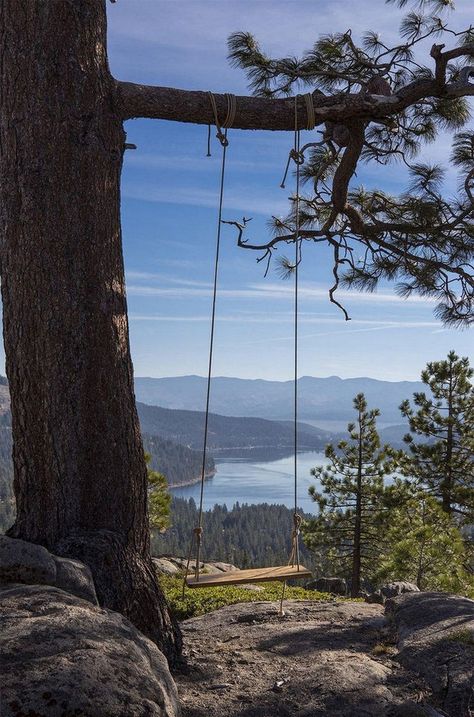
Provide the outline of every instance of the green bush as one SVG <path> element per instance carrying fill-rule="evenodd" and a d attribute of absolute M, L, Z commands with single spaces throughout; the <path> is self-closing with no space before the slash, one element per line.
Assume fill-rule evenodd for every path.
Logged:
<path fill-rule="evenodd" d="M 263 591 L 254 592 L 237 586 L 229 586 L 212 588 L 186 589 L 183 599 L 182 589 L 183 582 L 181 577 L 159 576 L 159 581 L 171 608 L 178 620 L 183 620 L 210 612 L 227 605 L 259 601 L 278 601 L 281 597 L 282 585 L 279 581 L 262 584 Z M 301 587 L 286 586 L 285 599 L 321 601 L 336 600 L 332 595 L 311 590 L 307 590 Z"/>

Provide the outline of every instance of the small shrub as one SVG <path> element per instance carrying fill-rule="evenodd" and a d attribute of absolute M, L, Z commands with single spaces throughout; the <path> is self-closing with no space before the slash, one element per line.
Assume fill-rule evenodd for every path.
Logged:
<path fill-rule="evenodd" d="M 375 656 L 388 655 L 392 655 L 396 653 L 397 649 L 393 646 L 382 643 L 379 643 L 374 646 L 371 653 Z"/>

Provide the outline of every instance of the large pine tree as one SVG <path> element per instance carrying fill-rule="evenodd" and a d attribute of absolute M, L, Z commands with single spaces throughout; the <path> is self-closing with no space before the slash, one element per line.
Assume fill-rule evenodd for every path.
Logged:
<path fill-rule="evenodd" d="M 474 374 L 467 357 L 460 358 L 452 350 L 445 360 L 428 363 L 421 375 L 422 380 L 429 390 L 428 396 L 425 392 L 414 393 L 413 407 L 407 399 L 400 407 L 404 417 L 408 418 L 411 433 L 404 437 L 410 449 L 400 464 L 403 474 L 413 479 L 440 501 L 443 509 L 447 514 L 456 513 L 471 521 L 474 514 L 474 387 L 471 381 Z M 421 442 L 414 442 L 414 436 L 423 437 Z"/>
<path fill-rule="evenodd" d="M 364 394 L 358 394 L 354 399 L 354 408 L 357 413 L 356 422 L 348 424 L 349 440 L 342 440 L 336 445 L 328 445 L 325 454 L 331 463 L 313 469 L 312 473 L 321 483 L 321 493 L 313 485 L 309 490 L 319 509 L 319 515 L 304 527 L 305 544 L 315 551 L 321 550 L 330 557 L 338 573 L 351 579 L 351 596 L 358 596 L 362 578 L 371 578 L 380 549 L 380 531 L 385 517 L 384 492 L 384 477 L 391 473 L 394 466 L 391 451 L 387 446 L 381 447 L 375 421 L 379 413 L 378 409 L 368 410 Z"/>
<path fill-rule="evenodd" d="M 179 630 L 169 614 L 151 564 L 147 508 L 147 474 L 134 399 L 120 228 L 120 176 L 126 144 L 123 121 L 137 117 L 207 124 L 216 122 L 208 93 L 121 82 L 112 77 L 107 61 L 105 0 L 2 0 L 0 7 L 0 90 L 3 104 L 0 119 L 0 262 L 6 368 L 11 392 L 17 518 L 10 534 L 85 561 L 92 569 L 101 605 L 123 612 L 175 661 L 180 649 Z M 439 191 L 440 169 L 412 163 L 413 186 L 410 193 L 394 197 L 352 186 L 358 165 L 365 160 L 380 165 L 416 154 L 421 141 L 434 141 L 439 128 L 462 129 L 469 117 L 467 97 L 474 95 L 472 82 L 474 49 L 473 28 L 455 33 L 435 15 L 444 0 L 427 0 L 420 4 L 428 13 L 410 13 L 401 25 L 402 40 L 390 48 L 371 31 L 358 46 L 349 31 L 321 39 L 301 60 L 274 61 L 264 56 L 246 32 L 233 37 L 231 56 L 255 78 L 254 89 L 265 97 L 238 97 L 233 126 L 240 129 L 294 130 L 296 104 L 298 128 L 308 126 L 308 106 L 303 97 L 287 97 L 306 83 L 315 125 L 324 129 L 308 170 L 315 192 L 305 199 L 299 233 L 290 219 L 276 228 L 276 237 L 262 246 L 239 240 L 239 246 L 271 253 L 277 243 L 297 240 L 328 244 L 334 256 L 334 292 L 346 267 L 346 283 L 371 289 L 380 278 L 401 279 L 401 292 L 417 291 L 437 297 L 441 318 L 452 323 L 472 321 L 473 283 L 469 268 L 473 253 L 472 222 L 474 167 L 474 133 L 465 131 L 455 137 L 452 160 L 462 174 L 462 191 L 452 200 Z M 413 49 L 429 38 L 442 40 L 431 48 L 428 68 L 413 60 Z M 218 116 L 222 123 L 228 108 L 226 95 L 215 95 Z"/>

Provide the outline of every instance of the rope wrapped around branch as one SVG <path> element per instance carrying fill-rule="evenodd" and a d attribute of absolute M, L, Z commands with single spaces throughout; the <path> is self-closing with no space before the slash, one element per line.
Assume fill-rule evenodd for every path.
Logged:
<path fill-rule="evenodd" d="M 237 106 L 236 96 L 230 93 L 225 93 L 227 108 L 226 116 L 223 122 L 221 124 L 219 121 L 216 102 L 214 94 L 209 90 L 208 93 L 214 117 L 214 122 L 217 130 L 216 135 L 222 147 L 228 146 L 228 141 L 226 133 L 221 130 L 223 129 L 232 128 L 235 118 Z M 208 149 L 207 156 L 211 156 L 210 149 L 210 133 L 211 125 L 209 125 L 208 132 Z"/>

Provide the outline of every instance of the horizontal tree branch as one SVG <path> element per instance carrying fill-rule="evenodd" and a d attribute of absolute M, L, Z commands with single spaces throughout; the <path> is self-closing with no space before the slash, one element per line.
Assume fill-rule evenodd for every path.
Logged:
<path fill-rule="evenodd" d="M 452 83 L 441 87 L 434 79 L 423 79 L 406 86 L 395 95 L 390 96 L 353 93 L 341 93 L 325 96 L 318 92 L 312 94 L 316 126 L 326 121 L 341 122 L 357 118 L 368 121 L 394 115 L 420 100 L 431 97 L 443 97 L 450 98 L 474 95 L 474 83 Z M 117 110 L 123 120 L 140 117 L 199 124 L 214 124 L 214 117 L 207 92 L 144 85 L 116 81 Z M 295 125 L 294 110 L 294 98 L 266 98 L 251 96 L 237 96 L 237 106 L 233 127 L 239 129 L 268 130 L 293 130 Z M 227 113 L 227 102 L 225 94 L 214 94 L 219 119 L 222 123 Z M 307 127 L 307 114 L 304 100 L 301 96 L 298 101 L 298 124 L 300 129 Z"/>

